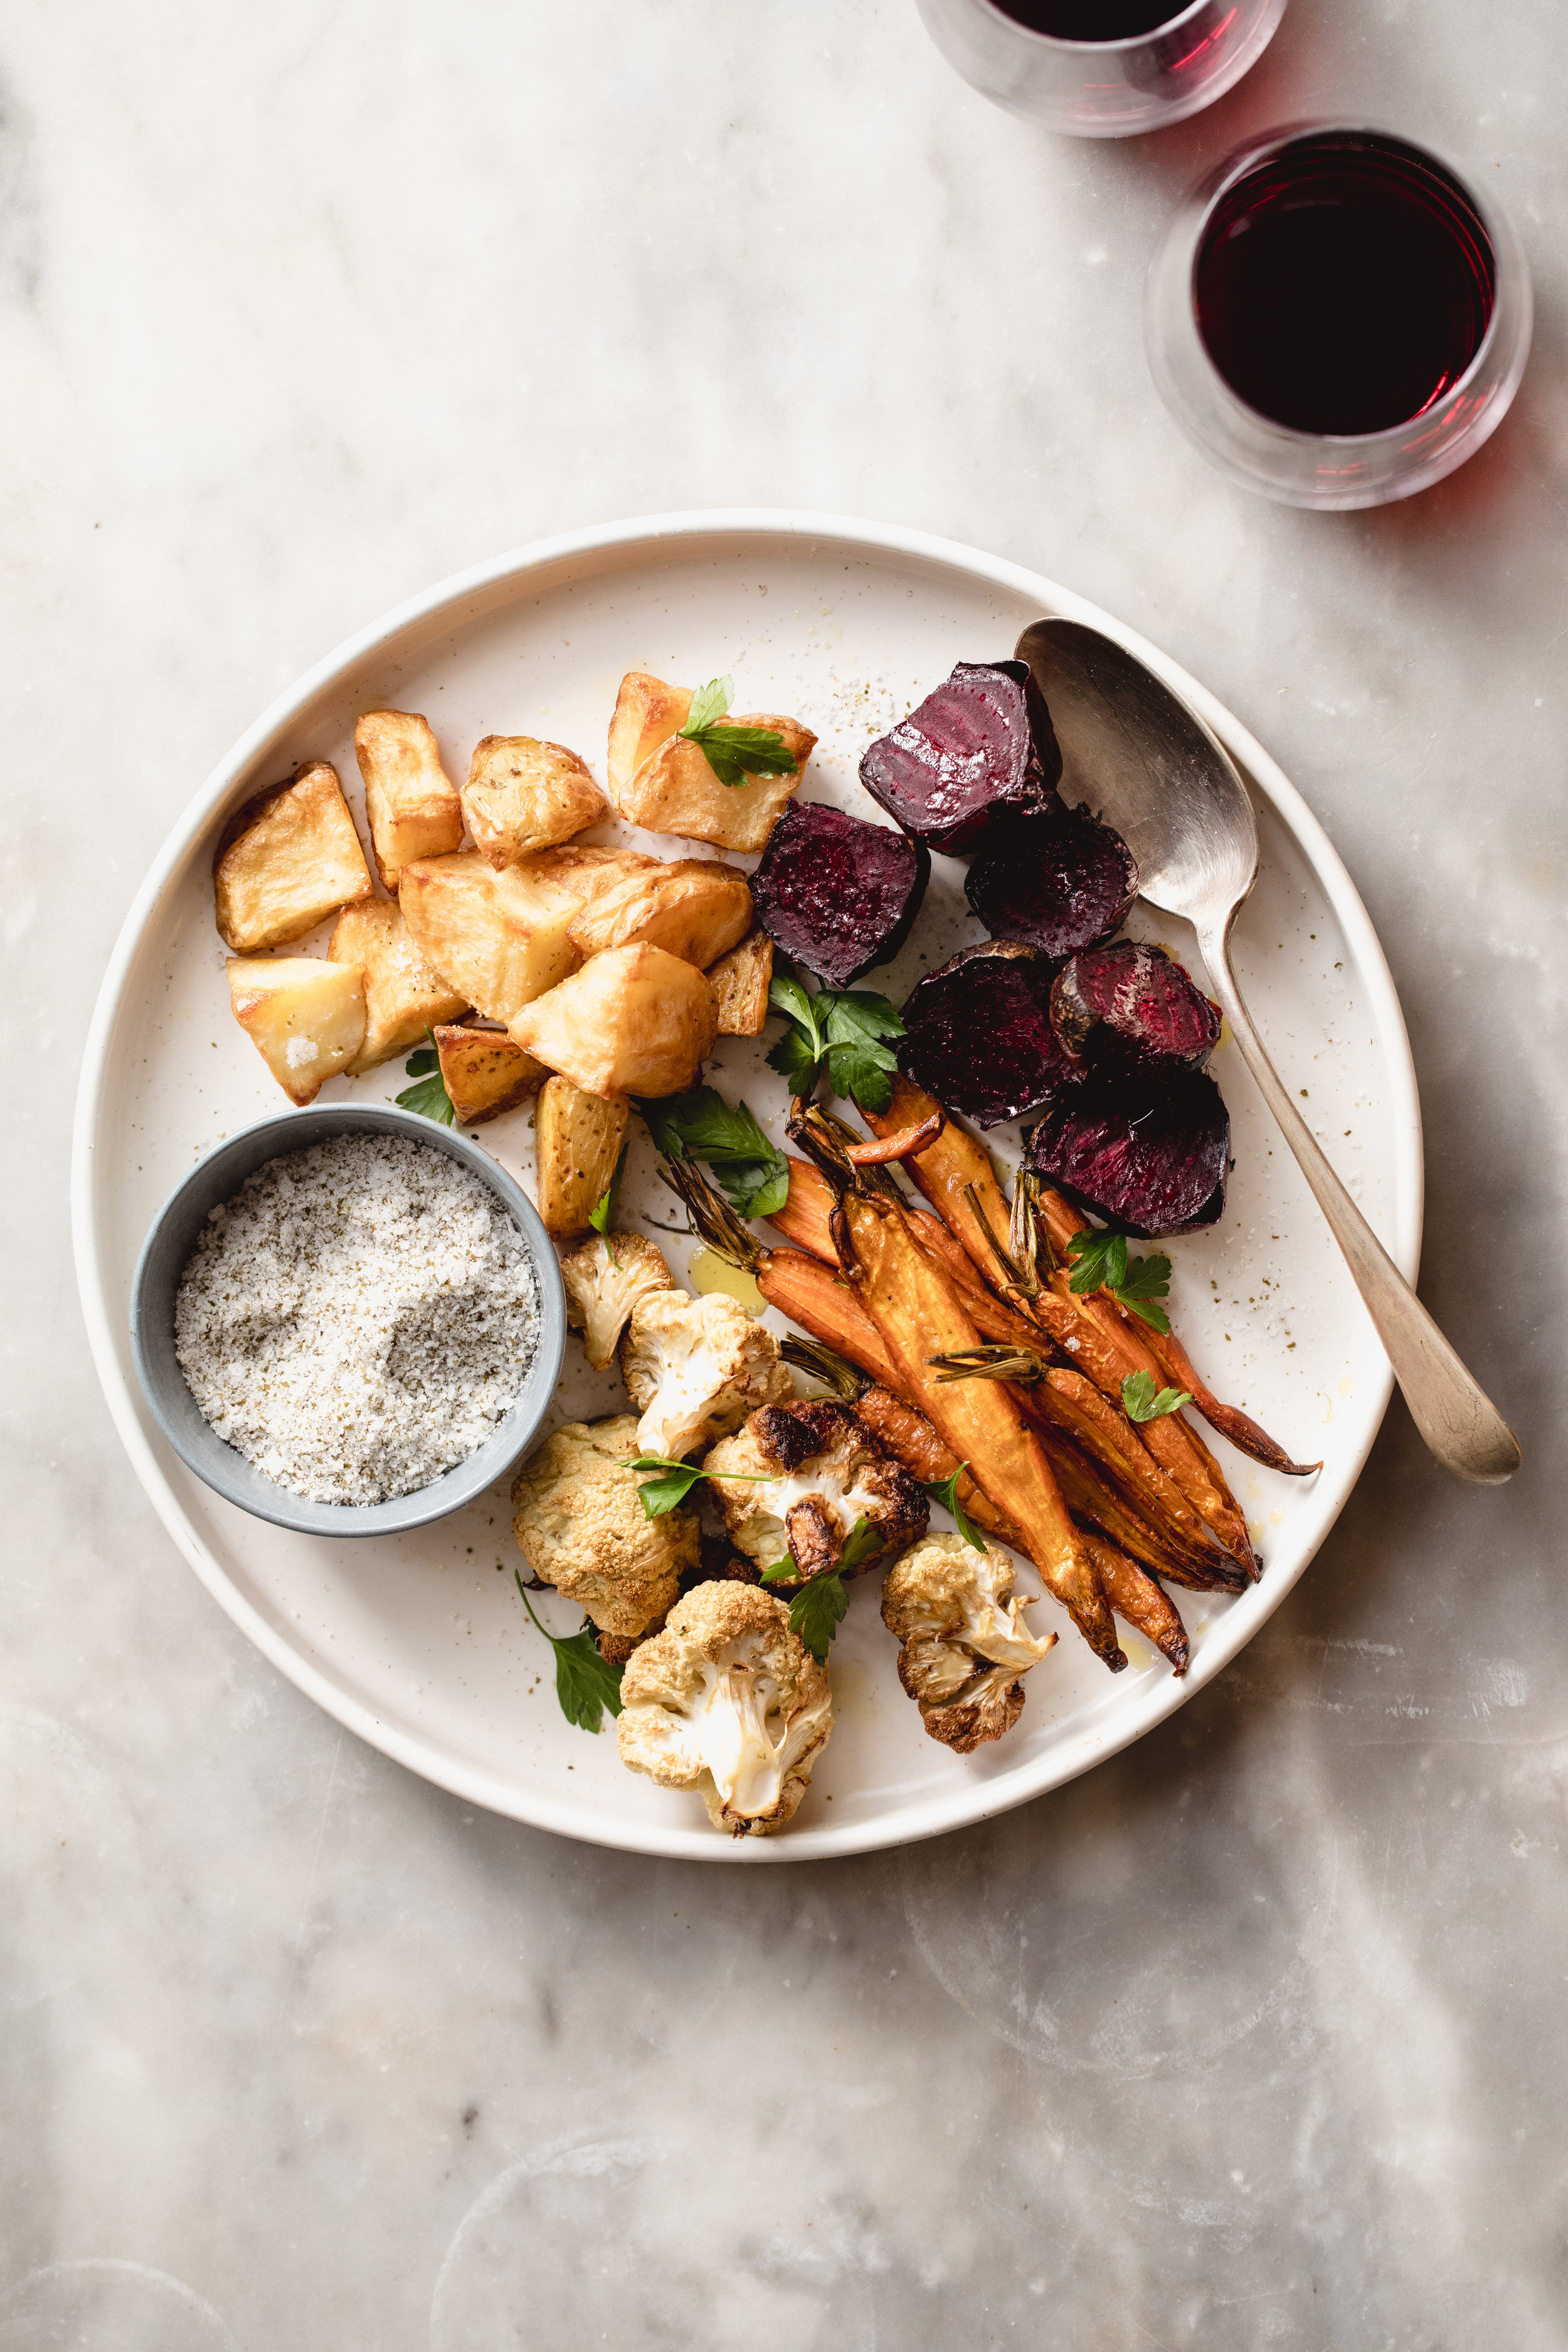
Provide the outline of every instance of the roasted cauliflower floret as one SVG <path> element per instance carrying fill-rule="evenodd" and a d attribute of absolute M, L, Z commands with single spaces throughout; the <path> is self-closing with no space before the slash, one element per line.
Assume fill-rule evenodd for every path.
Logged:
<path fill-rule="evenodd" d="M 569 1326 L 584 1332 L 587 1360 L 594 1370 L 604 1372 L 613 1361 L 621 1333 L 640 1298 L 673 1287 L 668 1263 L 652 1241 L 637 1233 L 618 1231 L 605 1238 L 596 1234 L 562 1260 Z"/>
<path fill-rule="evenodd" d="M 830 1735 L 832 1719 L 829 1677 L 790 1628 L 786 1608 L 771 1595 L 746 1584 L 729 1581 L 698 1585 L 673 1608 L 664 1631 L 634 1651 L 623 1675 L 617 1739 L 622 1762 L 668 1787 L 700 1789 L 714 1825 L 742 1835 L 771 1833 L 787 1824 L 805 1793 L 813 1764 Z"/>
<path fill-rule="evenodd" d="M 513 1534 L 531 1572 L 581 1605 L 597 1628 L 617 1636 L 637 1635 L 660 1621 L 678 1598 L 681 1573 L 697 1568 L 700 1531 L 695 1510 L 677 1509 L 649 1521 L 641 1504 L 639 1475 L 622 1465 L 637 1452 L 637 1425 L 632 1415 L 621 1415 L 591 1425 L 574 1422 L 558 1428 L 525 1462 L 512 1485 Z"/>
<path fill-rule="evenodd" d="M 954 1534 L 930 1535 L 889 1570 L 883 1588 L 883 1621 L 901 1643 L 898 1672 L 906 1690 L 920 1706 L 924 1727 L 932 1738 L 962 1753 L 1000 1737 L 1016 1722 L 1024 1703 L 1022 1676 L 1048 1653 L 1057 1639 L 1053 1633 L 1037 1640 L 1023 1622 L 1012 1561 L 1005 1551 L 989 1543 L 983 1553 Z"/>
<path fill-rule="evenodd" d="M 835 1570 L 858 1519 L 866 1519 L 872 1547 L 852 1564 L 856 1570 L 883 1561 L 890 1551 L 902 1550 L 925 1534 L 930 1508 L 924 1490 L 885 1451 L 847 1406 L 824 1400 L 770 1406 L 752 1412 L 741 1431 L 712 1447 L 703 1466 L 715 1476 L 710 1491 L 732 1542 L 762 1571 L 792 1556 L 802 1580 Z"/>
<path fill-rule="evenodd" d="M 733 1298 L 718 1292 L 696 1298 L 676 1289 L 647 1296 L 635 1306 L 618 1353 L 627 1392 L 641 1414 L 637 1439 L 640 1451 L 677 1461 L 737 1427 L 752 1410 L 793 1396 L 793 1379 L 780 1360 L 777 1339 Z"/>

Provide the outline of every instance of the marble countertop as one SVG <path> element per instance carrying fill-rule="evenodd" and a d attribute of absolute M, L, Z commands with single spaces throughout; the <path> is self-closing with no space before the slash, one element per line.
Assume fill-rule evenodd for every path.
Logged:
<path fill-rule="evenodd" d="M 1564 54 L 1552 9 L 1482 0 L 1295 0 L 1264 64 L 1214 111 L 1150 142 L 1062 142 L 991 110 L 942 66 L 908 0 L 394 6 L 280 0 L 268 7 L 15 10 L 0 39 L 0 265 L 9 809 L 3 908 L 12 1083 L 5 1130 L 7 1526 L 0 1670 L 0 2352 L 340 2352 L 662 2346 L 1252 2347 L 1560 2348 L 1563 1777 L 1568 1774 L 1568 1639 L 1547 1607 L 1560 1550 L 1565 730 Z M 588 1849 L 474 1812 L 360 1746 L 266 1666 L 199 1587 L 151 1512 L 112 1433 L 85 1349 L 69 1256 L 65 1168 L 79 1051 L 106 955 L 142 872 L 200 780 L 262 704 L 365 619 L 479 556 L 573 525 L 658 509 L 742 503 L 838 509 L 931 529 L 1037 566 L 1121 614 L 1201 675 L 1279 756 L 1343 853 L 1384 940 L 1410 1022 L 1428 1129 L 1426 1297 L 1521 1432 L 1528 1465 L 1506 1492 L 1462 1490 L 1432 1468 L 1396 1401 L 1357 1493 L 1311 1571 L 1238 1663 L 1163 1730 L 1069 1789 L 987 1826 L 892 1855 L 788 1871 L 713 1872 Z M 1539 293 L 1536 352 L 1514 414 L 1467 470 L 1406 507 L 1342 518 L 1278 509 L 1219 481 L 1161 410 L 1141 353 L 1141 273 L 1175 191 L 1252 127 L 1320 111 L 1394 123 L 1483 173 L 1521 230 Z"/>

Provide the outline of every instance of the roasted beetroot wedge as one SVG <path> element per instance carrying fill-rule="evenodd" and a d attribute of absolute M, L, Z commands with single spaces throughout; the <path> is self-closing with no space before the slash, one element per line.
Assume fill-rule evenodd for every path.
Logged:
<path fill-rule="evenodd" d="M 1058 974 L 1052 989 L 1051 1013 L 1058 1038 L 1069 1058 L 1080 1066 L 1101 1039 L 1152 1056 L 1168 1055 L 1201 1067 L 1218 1041 L 1221 1023 L 1218 1008 L 1196 987 L 1184 967 L 1159 947 L 1126 940 L 1076 953 Z"/>
<path fill-rule="evenodd" d="M 829 805 L 792 802 L 775 828 L 751 885 L 755 915 L 763 929 L 794 961 L 834 988 L 842 988 L 897 954 L 908 935 L 931 877 L 930 852 L 902 832 L 862 821 Z"/>
<path fill-rule="evenodd" d="M 1010 660 L 989 664 L 958 664 L 949 678 L 892 730 L 871 744 L 860 761 L 859 775 L 867 790 L 906 832 L 931 849 L 952 856 L 972 850 L 1006 816 L 1052 808 L 1062 761 L 1047 707 L 1025 663 Z"/>
<path fill-rule="evenodd" d="M 1206 1073 L 1174 1059 L 1124 1058 L 1119 1055 L 1053 1093 L 1030 1140 L 1029 1165 L 1068 1196 L 1119 1227 L 1151 1238 L 1214 1224 L 1223 1213 L 1229 1157 L 1229 1120 L 1219 1089 Z"/>
<path fill-rule="evenodd" d="M 910 1080 L 985 1129 L 998 1125 L 1036 1107 L 1071 1076 L 1071 1066 L 1050 1027 L 1049 999 L 1054 966 L 1029 949 L 1008 942 L 990 942 L 963 951 L 919 982 L 901 1010 L 907 1033 L 898 1046 L 900 1067 Z"/>
<path fill-rule="evenodd" d="M 1138 892 L 1138 868 L 1122 837 L 1083 808 L 1068 809 L 1058 802 L 1050 811 L 1009 821 L 971 865 L 965 887 L 971 907 L 993 937 L 1024 942 L 1052 957 L 1065 957 L 1109 937 L 1122 922 Z"/>

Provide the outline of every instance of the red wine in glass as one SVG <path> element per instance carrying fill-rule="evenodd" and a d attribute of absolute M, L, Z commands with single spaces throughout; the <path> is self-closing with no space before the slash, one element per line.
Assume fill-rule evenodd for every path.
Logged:
<path fill-rule="evenodd" d="M 1451 392 L 1475 359 L 1490 322 L 1497 292 L 1496 259 L 1488 234 L 1463 186 L 1429 156 L 1395 140 L 1368 132 L 1310 133 L 1289 142 L 1225 192 L 1205 225 L 1194 268 L 1194 297 L 1201 338 L 1219 373 L 1244 402 L 1279 425 L 1310 435 L 1357 436 L 1380 433 L 1416 418 Z"/>
<path fill-rule="evenodd" d="M 1062 39 L 1091 43 L 1105 43 L 1148 35 L 1163 28 L 1184 12 L 1189 0 L 996 0 L 1005 14 L 1027 28 Z"/>

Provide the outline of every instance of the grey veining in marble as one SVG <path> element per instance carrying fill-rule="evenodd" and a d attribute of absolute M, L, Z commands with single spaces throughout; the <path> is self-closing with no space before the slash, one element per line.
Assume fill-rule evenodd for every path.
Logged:
<path fill-rule="evenodd" d="M 1548 2352 L 1568 2344 L 1562 2138 L 1568 1642 L 1560 1599 L 1564 1067 L 1565 63 L 1547 0 L 1296 0 L 1264 65 L 1214 112 L 1145 143 L 1064 144 L 991 110 L 944 70 L 907 0 L 573 0 L 40 6 L 0 25 L 0 234 L 6 723 L 6 1531 L 0 1672 L 0 2352 L 495 2352 L 608 2346 L 962 2347 Z M 1165 644 L 1263 736 L 1331 829 L 1382 929 L 1410 1020 L 1429 1129 L 1426 1296 L 1522 1433 L 1528 1467 L 1504 1494 L 1462 1491 L 1435 1473 L 1396 1402 L 1354 1499 L 1310 1575 L 1238 1664 L 1166 1728 L 1059 1796 L 904 1855 L 780 1873 L 700 1871 L 578 1847 L 469 1811 L 361 1747 L 272 1673 L 205 1596 L 153 1517 L 109 1428 L 77 1320 L 63 1183 L 75 1066 L 101 965 L 139 877 L 205 770 L 279 688 L 371 615 L 475 557 L 580 521 L 729 502 L 837 508 L 934 529 L 1042 567 Z M 1514 415 L 1468 470 L 1405 509 L 1337 519 L 1278 510 L 1217 481 L 1159 408 L 1141 356 L 1139 277 L 1173 191 L 1252 126 L 1318 111 L 1391 121 L 1485 173 L 1521 228 L 1540 294 L 1537 352 Z"/>

